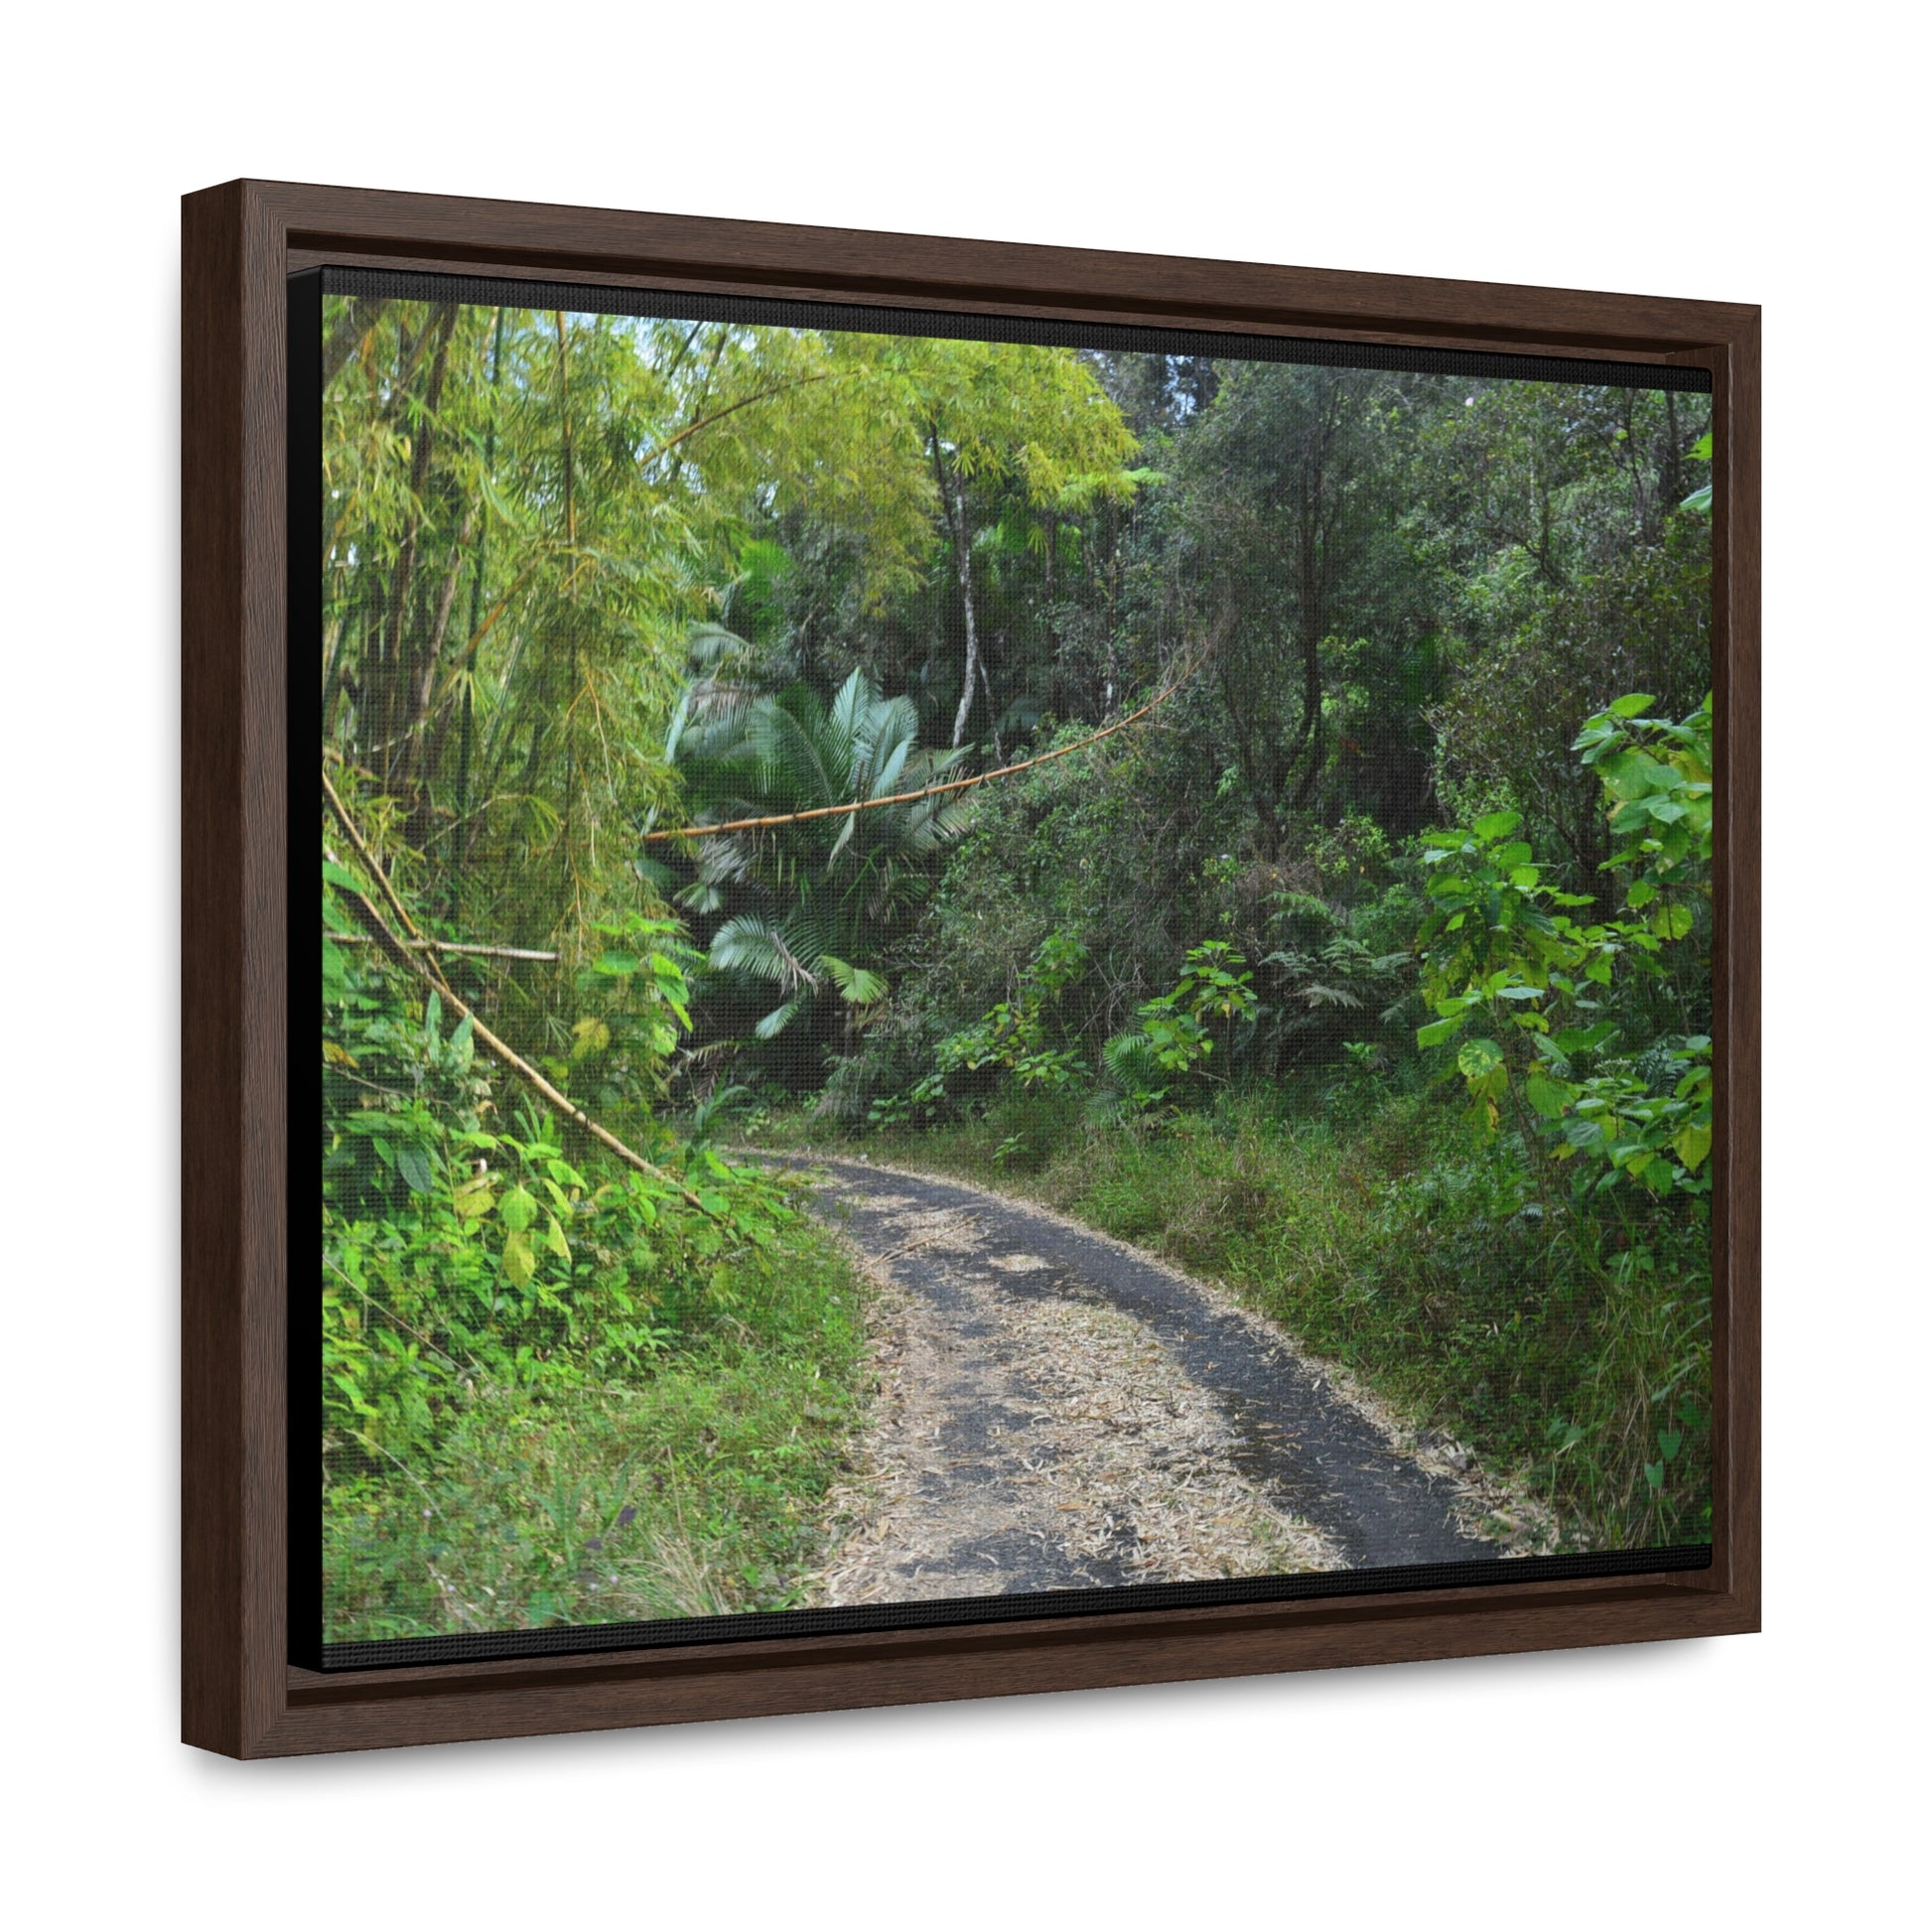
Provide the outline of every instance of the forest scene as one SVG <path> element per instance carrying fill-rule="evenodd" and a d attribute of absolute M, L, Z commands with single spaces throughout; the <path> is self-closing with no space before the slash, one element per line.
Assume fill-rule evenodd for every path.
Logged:
<path fill-rule="evenodd" d="M 900 335 L 330 294 L 324 299 L 321 691 L 323 1534 L 326 1636 L 337 1642 L 1709 1542 L 1711 1529 L 1712 841 L 1711 397 L 1693 388 L 1586 381 Z"/>

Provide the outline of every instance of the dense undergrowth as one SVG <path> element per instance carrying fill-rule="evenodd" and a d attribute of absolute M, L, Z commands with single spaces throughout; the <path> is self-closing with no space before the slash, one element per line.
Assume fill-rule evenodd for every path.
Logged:
<path fill-rule="evenodd" d="M 845 1255 L 825 1236 L 798 1227 L 785 1243 L 785 1295 L 736 1315 L 710 1334 L 662 1345 L 646 1367 L 621 1378 L 555 1376 L 463 1388 L 432 1450 L 331 1476 L 325 1490 L 325 1557 L 330 1639 L 355 1641 L 565 1623 L 791 1608 L 823 1549 L 821 1504 L 858 1417 L 857 1369 L 862 1341 L 857 1286 Z"/>
<path fill-rule="evenodd" d="M 819 1503 L 853 1429 L 861 1328 L 859 1285 L 845 1254 L 806 1217 L 792 1185 L 679 1138 L 638 1104 L 616 1114 L 655 1171 L 635 1172 L 480 1053 L 472 1020 L 450 1025 L 438 993 L 334 945 L 325 954 L 322 1364 L 324 1603 L 327 1637 L 343 1641 L 789 1605 L 820 1550 Z M 610 953 L 585 976 L 596 1050 L 551 1063 L 553 1081 L 625 1078 L 611 1056 L 621 1035 L 682 1004 L 680 971 L 671 955 Z M 326 859 L 324 930 L 340 930 L 367 900 L 368 879 Z"/>

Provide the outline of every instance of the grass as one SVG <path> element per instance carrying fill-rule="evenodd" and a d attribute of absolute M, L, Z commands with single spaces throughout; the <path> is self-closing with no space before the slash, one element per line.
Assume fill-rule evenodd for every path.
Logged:
<path fill-rule="evenodd" d="M 1154 1129 L 1128 1122 L 1095 1132 L 1077 1096 L 1009 1099 L 954 1127 L 874 1135 L 865 1145 L 881 1160 L 951 1173 L 1036 1199 L 1224 1285 L 1318 1352 L 1343 1362 L 1420 1426 L 1444 1430 L 1471 1448 L 1493 1472 L 1522 1481 L 1558 1513 L 1566 1547 L 1646 1547 L 1710 1536 L 1710 1353 L 1708 1245 L 1696 1219 L 1612 1195 L 1582 1211 L 1559 1189 L 1539 1189 L 1508 1143 L 1473 1144 L 1459 1110 L 1427 1095 L 1365 1090 L 1341 1097 L 1278 1089 L 1233 1095 Z M 760 1137 L 798 1141 L 819 1133 L 791 1118 Z"/>
<path fill-rule="evenodd" d="M 536 1392 L 512 1387 L 473 1391 L 432 1463 L 332 1482 L 324 1492 L 325 1596 L 332 1642 L 793 1607 L 824 1552 L 823 1503 L 862 1417 L 862 1286 L 842 1249 L 824 1232 L 802 1224 L 790 1235 L 784 1297 L 717 1333 L 659 1354 L 637 1378 Z"/>

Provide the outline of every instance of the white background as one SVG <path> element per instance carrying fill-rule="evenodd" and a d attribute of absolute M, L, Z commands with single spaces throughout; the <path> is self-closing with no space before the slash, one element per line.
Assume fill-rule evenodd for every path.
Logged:
<path fill-rule="evenodd" d="M 26 1925 L 381 1926 L 1205 1924 L 1233 1912 L 1472 1926 L 1509 1918 L 1882 1924 L 1924 1902 L 1889 1894 L 1922 1814 L 1919 1619 L 1895 1589 L 1922 1571 L 1923 1201 L 1925 449 L 1923 299 L 1922 63 L 1889 9 L 1712 6 L 1150 9 L 1040 4 L 451 7 L 384 5 L 38 11 L 7 40 L 4 358 L 0 742 L 9 873 L 0 1032 L 7 1599 L 6 1820 L 24 1834 L 5 1884 Z M 236 1766 L 175 1742 L 177 195 L 240 175 L 1756 301 L 1766 308 L 1768 1633 L 1709 1643 Z M 52 1666 L 83 1657 L 104 1669 L 67 1694 Z"/>

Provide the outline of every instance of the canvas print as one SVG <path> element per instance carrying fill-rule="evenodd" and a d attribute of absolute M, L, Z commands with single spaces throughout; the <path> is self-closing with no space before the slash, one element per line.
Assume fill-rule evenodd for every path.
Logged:
<path fill-rule="evenodd" d="M 533 1633 L 735 1628 L 1293 1591 L 1383 1579 L 1539 1576 L 1554 1559 L 1695 1564 L 1711 1542 L 1712 883 L 1711 393 L 1702 372 L 895 316 L 329 271 L 319 313 L 320 581 L 290 682 L 319 690 L 321 1271 L 316 1617 L 331 1651 Z"/>

